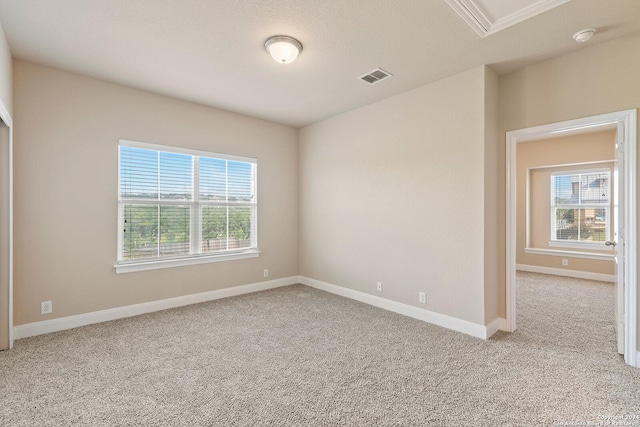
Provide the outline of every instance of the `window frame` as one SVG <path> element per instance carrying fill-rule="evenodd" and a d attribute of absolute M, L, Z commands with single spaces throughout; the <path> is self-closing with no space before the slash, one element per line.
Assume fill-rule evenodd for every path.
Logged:
<path fill-rule="evenodd" d="M 259 257 L 258 240 L 257 213 L 258 209 L 257 178 L 257 159 L 245 157 L 204 151 L 123 139 L 119 139 L 118 147 L 117 226 L 117 258 L 114 267 L 117 274 L 131 272 L 199 264 Z M 190 254 L 177 256 L 123 260 L 124 228 L 123 206 L 127 204 L 140 205 L 165 206 L 186 205 L 190 206 Z M 159 192 L 157 199 L 149 199 L 121 198 L 121 151 L 121 147 L 127 147 L 192 156 L 193 165 L 192 172 L 192 179 L 193 197 L 189 200 L 181 200 L 161 199 Z M 219 160 L 243 162 L 252 164 L 253 188 L 253 199 L 249 202 L 245 201 L 239 202 L 200 200 L 199 175 L 199 161 L 201 157 L 211 158 Z M 229 249 L 222 252 L 210 253 L 199 253 L 202 240 L 202 208 L 208 206 L 246 206 L 251 208 L 250 231 L 250 248 Z"/>
<path fill-rule="evenodd" d="M 591 168 L 566 171 L 559 171 L 551 172 L 549 181 L 550 193 L 550 236 L 549 247 L 583 248 L 607 250 L 608 248 L 604 247 L 604 242 L 571 240 L 557 239 L 556 216 L 556 209 L 591 209 L 604 209 L 606 213 L 605 241 L 610 240 L 611 232 L 611 221 L 612 207 L 611 190 L 612 184 L 611 182 L 612 172 L 610 168 Z M 609 199 L 606 204 L 600 203 L 584 203 L 555 204 L 554 176 L 563 176 L 596 174 L 607 173 L 608 177 L 607 192 Z"/>

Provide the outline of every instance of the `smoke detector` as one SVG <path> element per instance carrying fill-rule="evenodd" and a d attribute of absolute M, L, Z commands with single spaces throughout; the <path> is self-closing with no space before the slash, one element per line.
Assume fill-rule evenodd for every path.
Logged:
<path fill-rule="evenodd" d="M 579 31 L 573 35 L 573 38 L 578 42 L 583 43 L 588 41 L 592 38 L 596 31 L 596 30 L 592 28 L 587 28 L 589 29 L 584 29 Z"/>

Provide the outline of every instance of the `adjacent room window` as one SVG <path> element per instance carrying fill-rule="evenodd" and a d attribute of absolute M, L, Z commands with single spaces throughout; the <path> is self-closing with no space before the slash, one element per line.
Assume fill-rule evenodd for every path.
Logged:
<path fill-rule="evenodd" d="M 605 169 L 587 171 L 555 173 L 551 175 L 551 240 L 556 242 L 591 243 L 601 243 L 609 239 L 610 221 L 610 171 Z"/>
<path fill-rule="evenodd" d="M 184 260 L 195 259 L 199 262 L 216 261 L 227 256 L 257 253 L 257 235 L 256 160 L 252 159 L 150 144 L 121 140 L 119 147 L 119 196 L 118 265 L 145 264 L 157 261 L 179 261 L 175 265 L 185 265 Z M 170 266 L 162 263 L 161 267 Z"/>

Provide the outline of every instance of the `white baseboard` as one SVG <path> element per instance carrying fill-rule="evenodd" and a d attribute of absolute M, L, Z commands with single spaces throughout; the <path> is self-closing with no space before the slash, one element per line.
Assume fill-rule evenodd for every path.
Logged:
<path fill-rule="evenodd" d="M 516 270 L 521 271 L 546 274 L 569 277 L 590 280 L 610 282 L 615 283 L 615 276 L 613 275 L 572 270 L 557 268 L 545 267 L 521 264 L 516 264 Z"/>
<path fill-rule="evenodd" d="M 301 283 L 302 284 L 384 309 L 479 338 L 486 339 L 499 330 L 505 330 L 506 323 L 505 319 L 496 319 L 486 326 L 412 306 L 317 280 L 301 276 L 294 276 L 285 278 L 182 296 L 121 307 L 14 326 L 14 339 L 20 339 L 128 317 L 229 297 Z"/>
<path fill-rule="evenodd" d="M 308 286 L 358 301 L 387 310 L 443 327 L 479 338 L 486 339 L 498 330 L 501 323 L 496 321 L 505 319 L 497 319 L 486 326 L 412 306 L 354 290 L 313 279 L 301 276 L 299 283 Z"/>
<path fill-rule="evenodd" d="M 508 331 L 507 323 L 505 318 L 496 318 L 486 326 L 487 330 L 487 338 L 490 337 L 497 332 L 501 330 L 504 331 Z"/>
<path fill-rule="evenodd" d="M 261 282 L 177 297 L 109 309 L 93 312 L 15 326 L 14 331 L 14 338 L 18 339 L 55 332 L 92 324 L 124 318 L 162 310 L 224 298 L 291 285 L 299 283 L 299 276 L 290 277 Z"/>

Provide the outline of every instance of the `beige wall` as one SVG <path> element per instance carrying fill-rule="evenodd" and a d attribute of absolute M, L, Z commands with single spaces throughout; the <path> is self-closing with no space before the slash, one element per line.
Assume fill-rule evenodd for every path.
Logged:
<path fill-rule="evenodd" d="M 12 103 L 13 97 L 12 70 L 12 58 L 6 38 L 1 26 L 0 27 L 0 101 L 5 107 L 10 115 L 12 115 L 13 107 Z"/>
<path fill-rule="evenodd" d="M 490 173 L 485 174 L 486 166 L 494 163 L 492 149 L 485 150 L 485 131 L 492 124 L 485 120 L 485 108 L 494 109 L 494 103 L 485 104 L 485 89 L 497 89 L 496 77 L 482 66 L 471 70 L 301 129 L 299 140 L 300 208 L 300 244 L 299 273 L 303 276 L 424 308 L 418 301 L 419 291 L 427 291 L 426 309 L 479 324 L 485 324 L 485 216 L 491 214 L 493 207 L 485 207 L 485 183 L 498 179 Z M 376 293 L 376 281 L 383 281 L 384 293 Z M 492 269 L 496 258 L 489 254 Z M 489 279 L 495 275 L 494 271 L 486 273 Z M 491 251 L 495 243 L 489 242 L 487 246 Z"/>
<path fill-rule="evenodd" d="M 189 294 L 263 281 L 263 268 L 270 268 L 269 280 L 297 275 L 297 129 L 161 96 L 17 60 L 14 66 L 15 208 L 15 281 L 14 320 L 16 325 Z M 259 230 L 259 247 L 262 252 L 260 258 L 188 266 L 116 275 L 113 267 L 116 262 L 117 186 L 118 142 L 120 138 L 258 158 Z M 53 315 L 40 315 L 40 301 L 53 301 Z"/>
<path fill-rule="evenodd" d="M 527 180 L 529 184 L 529 248 L 546 249 L 569 251 L 611 253 L 611 250 L 603 246 L 600 250 L 583 248 L 578 249 L 553 247 L 549 246 L 550 234 L 550 176 L 552 172 L 563 171 L 573 171 L 597 168 L 613 169 L 613 163 L 590 164 L 594 162 L 610 161 L 614 158 L 615 142 L 615 130 L 610 130 L 522 143 L 518 144 L 516 155 L 517 208 L 516 215 L 517 234 L 516 238 L 517 246 L 516 262 L 523 265 L 555 268 L 613 275 L 615 266 L 613 260 L 598 260 L 573 257 L 566 255 L 545 255 L 525 253 L 527 230 Z M 586 165 L 559 166 L 577 163 L 591 163 Z M 569 266 L 562 266 L 562 259 L 568 259 Z"/>
<path fill-rule="evenodd" d="M 586 47 L 580 51 L 536 64 L 500 78 L 500 132 L 503 136 L 506 131 L 618 111 L 638 108 L 640 104 L 640 80 L 637 73 L 640 68 L 640 35 L 615 40 Z M 501 164 L 505 164 L 504 158 L 505 152 L 504 147 L 501 151 Z M 504 194 L 504 181 L 500 193 Z"/>
<path fill-rule="evenodd" d="M 501 243 L 498 239 L 500 229 L 505 227 L 498 220 L 499 201 L 501 196 L 498 192 L 499 183 L 503 176 L 501 167 L 499 163 L 499 145 L 501 140 L 498 134 L 498 120 L 499 108 L 498 101 L 499 81 L 498 76 L 487 66 L 485 75 L 484 132 L 484 249 L 485 270 L 484 281 L 485 325 L 497 318 L 502 317 L 499 305 L 499 295 L 505 284 L 505 258 L 499 256 Z"/>

